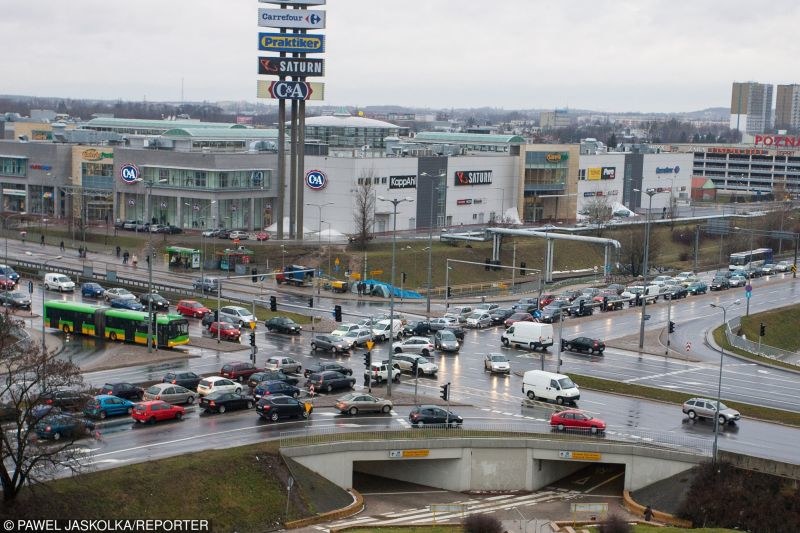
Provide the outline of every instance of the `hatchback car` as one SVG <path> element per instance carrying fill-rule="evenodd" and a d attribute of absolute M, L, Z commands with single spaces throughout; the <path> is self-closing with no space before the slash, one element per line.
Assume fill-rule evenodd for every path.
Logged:
<path fill-rule="evenodd" d="M 183 316 L 197 318 L 201 318 L 207 314 L 211 313 L 211 310 L 199 302 L 192 300 L 180 300 L 176 306 L 176 311 Z"/>
<path fill-rule="evenodd" d="M 415 353 L 427 356 L 431 354 L 435 349 L 433 344 L 428 337 L 411 337 L 405 340 L 392 343 L 392 349 L 394 353 Z"/>
<path fill-rule="evenodd" d="M 434 335 L 434 348 L 441 351 L 452 352 L 458 352 L 460 349 L 460 344 L 457 337 L 453 331 L 448 329 L 438 330 Z"/>
<path fill-rule="evenodd" d="M 490 311 L 489 313 L 492 320 L 492 324 L 495 325 L 504 324 L 505 320 L 515 313 L 514 309 L 508 308 L 500 308 Z"/>
<path fill-rule="evenodd" d="M 31 309 L 32 302 L 29 295 L 20 291 L 4 291 L 0 296 L 0 303 L 5 306 L 11 307 L 17 309 Z"/>
<path fill-rule="evenodd" d="M 350 323 L 344 323 L 336 326 L 336 327 L 330 334 L 331 336 L 338 337 L 342 337 L 350 331 L 360 329 L 362 328 L 358 324 Z"/>
<path fill-rule="evenodd" d="M 331 361 L 329 362 L 322 362 L 315 364 L 313 364 L 306 368 L 304 372 L 304 377 L 308 378 L 312 374 L 330 370 L 339 372 L 345 375 L 352 375 L 353 373 L 352 369 L 344 366 L 336 362 Z"/>
<path fill-rule="evenodd" d="M 706 294 L 708 287 L 705 282 L 696 281 L 689 284 L 686 288 L 688 293 L 694 295 L 702 294 Z"/>
<path fill-rule="evenodd" d="M 256 367 L 253 363 L 237 361 L 238 362 L 225 363 L 220 370 L 220 376 L 242 383 L 246 380 L 253 374 L 263 371 L 265 369 Z"/>
<path fill-rule="evenodd" d="M 372 329 L 360 328 L 347 332 L 342 338 L 342 340 L 348 343 L 351 348 L 359 346 L 364 346 L 368 341 L 372 340 Z"/>
<path fill-rule="evenodd" d="M 255 373 L 251 375 L 248 381 L 248 384 L 251 389 L 255 388 L 260 382 L 274 380 L 283 381 L 291 385 L 298 385 L 299 379 L 291 376 L 287 376 L 282 370 L 266 370 L 264 371 Z"/>
<path fill-rule="evenodd" d="M 417 369 L 416 374 L 419 376 L 425 375 L 432 376 L 436 376 L 439 366 L 429 360 L 423 355 L 411 353 L 407 354 L 403 353 L 398 353 L 393 356 L 393 366 L 399 370 L 414 373 L 414 368 L 415 362 Z"/>
<path fill-rule="evenodd" d="M 286 373 L 300 373 L 302 369 L 302 365 L 291 357 L 281 356 L 272 356 L 267 359 L 265 366 L 268 369 L 274 369 L 281 370 Z"/>
<path fill-rule="evenodd" d="M 249 236 L 248 232 L 240 230 L 234 230 L 229 233 L 229 234 L 228 238 L 232 240 L 247 240 Z"/>
<path fill-rule="evenodd" d="M 233 392 L 240 393 L 243 389 L 242 385 L 229 379 L 218 376 L 209 376 L 211 377 L 204 378 L 198 383 L 197 390 L 198 395 L 204 396 L 213 392 L 223 391 L 224 392 Z"/>
<path fill-rule="evenodd" d="M 81 285 L 81 296 L 91 298 L 101 298 L 104 296 L 105 290 L 102 286 L 97 283 L 92 282 L 88 282 Z"/>
<path fill-rule="evenodd" d="M 72 389 L 57 389 L 44 392 L 38 397 L 37 402 L 43 405 L 47 405 L 64 409 L 82 410 L 84 406 L 91 396 L 83 392 Z"/>
<path fill-rule="evenodd" d="M 169 372 L 162 377 L 162 383 L 169 383 L 182 386 L 190 390 L 196 390 L 197 385 L 202 378 L 192 371 L 177 371 L 175 372 Z"/>
<path fill-rule="evenodd" d="M 330 351 L 335 354 L 345 352 L 350 349 L 350 345 L 349 341 L 345 340 L 341 337 L 335 337 L 331 335 L 318 335 L 311 339 L 311 351 L 321 350 Z"/>
<path fill-rule="evenodd" d="M 12 268 L 8 265 L 2 264 L 0 267 L 0 274 L 5 276 L 12 280 L 16 283 L 18 283 L 20 278 L 19 274 Z"/>
<path fill-rule="evenodd" d="M 63 437 L 70 438 L 78 438 L 83 435 L 88 435 L 94 430 L 95 425 L 92 421 L 79 417 L 65 413 L 54 413 L 46 416 L 38 420 L 35 425 L 35 431 L 38 438 L 45 439 L 59 440 Z"/>
<path fill-rule="evenodd" d="M 182 386 L 170 383 L 159 383 L 153 385 L 145 390 L 144 400 L 162 400 L 171 404 L 193 404 L 197 395 L 196 392 Z"/>
<path fill-rule="evenodd" d="M 540 311 L 540 315 L 538 318 L 539 321 L 545 323 L 553 323 L 562 320 L 563 316 L 563 308 L 552 304 L 544 308 Z"/>
<path fill-rule="evenodd" d="M 185 414 L 185 410 L 183 407 L 170 404 L 160 400 L 152 400 L 135 404 L 134 409 L 131 415 L 134 421 L 141 423 L 148 423 L 153 424 L 156 422 L 166 420 L 182 420 Z"/>
<path fill-rule="evenodd" d="M 463 423 L 463 418 L 452 412 L 440 407 L 433 405 L 421 405 L 413 408 L 409 415 L 409 421 L 412 427 L 421 427 L 431 425 L 445 427 L 461 427 Z"/>
<path fill-rule="evenodd" d="M 140 401 L 143 397 L 144 391 L 142 388 L 130 383 L 124 382 L 119 382 L 115 383 L 107 383 L 99 390 L 99 394 L 108 394 L 134 401 Z"/>
<path fill-rule="evenodd" d="M 115 299 L 132 300 L 137 300 L 136 296 L 125 288 L 112 288 L 106 290 L 103 296 L 105 300 L 110 302 Z"/>
<path fill-rule="evenodd" d="M 286 396 L 279 395 L 271 396 L 273 395 L 261 398 L 256 405 L 256 410 L 259 416 L 263 419 L 275 422 L 283 418 L 308 418 L 313 411 L 313 406 L 310 402 L 302 401 Z"/>
<path fill-rule="evenodd" d="M 592 434 L 604 433 L 606 429 L 606 423 L 602 420 L 594 417 L 582 411 L 574 409 L 570 409 L 553 413 L 550 419 L 550 424 L 551 428 L 561 431 L 572 429 L 586 431 Z"/>
<path fill-rule="evenodd" d="M 228 411 L 243 409 L 250 409 L 255 405 L 255 401 L 253 397 L 243 395 L 238 393 L 226 392 L 216 392 L 203 397 L 200 401 L 199 408 L 208 413 L 224 413 Z"/>
<path fill-rule="evenodd" d="M 333 371 L 323 371 L 325 372 L 313 373 L 307 379 L 305 386 L 310 389 L 313 385 L 315 392 L 323 391 L 330 392 L 336 389 L 354 388 L 356 380 L 351 376 L 347 376 L 339 372 Z"/>
<path fill-rule="evenodd" d="M 145 307 L 139 302 L 135 300 L 118 298 L 119 299 L 112 299 L 110 302 L 110 307 L 119 309 L 123 309 L 137 311 L 144 311 Z"/>
<path fill-rule="evenodd" d="M 405 324 L 402 331 L 404 336 L 426 335 L 432 332 L 429 321 L 425 320 L 420 320 L 418 321 L 412 321 Z"/>
<path fill-rule="evenodd" d="M 220 285 L 219 278 L 206 276 L 204 277 L 195 279 L 192 283 L 193 290 L 200 290 L 204 293 L 213 293 L 215 294 L 219 292 Z"/>
<path fill-rule="evenodd" d="M 379 398 L 365 393 L 351 392 L 337 399 L 335 406 L 341 413 L 354 416 L 362 412 L 378 412 L 386 414 L 392 410 L 393 406 L 391 400 Z"/>
<path fill-rule="evenodd" d="M 89 400 L 83 410 L 85 415 L 97 418 L 104 419 L 109 416 L 113 416 L 127 414 L 131 414 L 133 409 L 134 403 L 128 400 L 111 395 L 96 395 L 93 399 Z"/>
<path fill-rule="evenodd" d="M 714 277 L 709 287 L 711 291 L 725 290 L 731 287 L 729 281 L 726 277 Z"/>
<path fill-rule="evenodd" d="M 775 264 L 775 271 L 780 272 L 786 272 L 790 271 L 792 266 L 793 266 L 793 261 L 789 260 L 783 260 Z"/>
<path fill-rule="evenodd" d="M 737 275 L 733 275 L 728 279 L 730 287 L 744 287 L 747 283 L 747 278 L 741 275 L 735 274 Z"/>
<path fill-rule="evenodd" d="M 705 418 L 712 419 L 717 415 L 717 405 L 716 400 L 701 398 L 692 398 L 684 402 L 681 411 L 691 419 L 701 419 Z M 741 417 L 740 413 L 736 410 L 728 407 L 720 401 L 719 408 L 719 424 L 735 424 Z"/>
<path fill-rule="evenodd" d="M 447 328 L 459 326 L 459 322 L 457 319 L 450 317 L 441 317 L 439 318 L 435 318 L 430 320 L 429 324 L 432 331 L 436 331 Z"/>
<path fill-rule="evenodd" d="M 302 327 L 289 317 L 273 317 L 265 321 L 265 326 L 268 331 L 289 334 L 300 334 L 302 330 Z"/>
<path fill-rule="evenodd" d="M 238 306 L 223 306 L 219 311 L 219 317 L 226 317 L 230 318 L 232 322 L 242 327 L 256 321 L 256 317 L 246 308 Z"/>
<path fill-rule="evenodd" d="M 253 390 L 253 394 L 256 400 L 268 395 L 283 395 L 297 398 L 300 394 L 300 389 L 283 381 L 277 380 L 260 381 Z"/>
<path fill-rule="evenodd" d="M 529 313 L 525 312 L 516 312 L 507 318 L 504 322 L 505 327 L 509 327 L 515 323 L 520 321 L 527 322 L 533 322 L 534 320 L 533 316 Z"/>
<path fill-rule="evenodd" d="M 143 305 L 147 309 L 149 304 L 153 311 L 161 311 L 168 312 L 170 304 L 168 300 L 159 294 L 155 293 L 147 293 L 140 295 L 139 300 Z"/>
<path fill-rule="evenodd" d="M 466 327 L 471 328 L 483 328 L 488 327 L 492 325 L 492 320 L 490 314 L 486 311 L 475 311 L 466 317 Z"/>
<path fill-rule="evenodd" d="M 571 339 L 566 339 L 562 340 L 562 348 L 566 350 L 580 352 L 584 351 L 592 354 L 596 353 L 602 356 L 605 349 L 605 343 L 601 340 L 595 339 L 583 336 Z"/>
<path fill-rule="evenodd" d="M 209 335 L 213 338 L 219 338 L 222 340 L 233 342 L 240 342 L 241 330 L 233 324 L 228 322 L 212 322 L 208 328 Z"/>
<path fill-rule="evenodd" d="M 487 370 L 492 373 L 503 373 L 510 374 L 511 370 L 509 359 L 505 355 L 498 353 L 490 353 L 485 355 L 484 360 L 484 370 Z"/>

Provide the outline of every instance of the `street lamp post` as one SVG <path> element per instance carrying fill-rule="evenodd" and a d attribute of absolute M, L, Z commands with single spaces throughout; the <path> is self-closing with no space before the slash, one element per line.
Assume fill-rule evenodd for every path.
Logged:
<path fill-rule="evenodd" d="M 323 207 L 333 205 L 333 201 L 320 204 L 314 203 L 306 203 L 305 206 L 313 206 L 318 208 L 319 219 L 318 230 L 318 248 L 320 255 L 320 267 L 322 262 L 321 241 L 321 235 L 322 217 L 321 213 Z M 321 289 L 321 279 L 317 278 L 317 289 L 318 300 L 320 295 Z M 318 270 L 322 270 L 319 267 Z"/>
<path fill-rule="evenodd" d="M 378 195 L 377 200 L 393 203 L 393 222 L 392 245 L 391 289 L 390 292 L 390 321 L 389 326 L 390 336 L 392 335 L 394 323 L 394 300 L 395 282 L 396 260 L 396 233 L 397 207 L 400 203 L 407 202 L 413 202 L 412 198 L 392 199 L 387 199 Z M 391 398 L 392 371 L 392 351 L 390 348 L 388 355 L 388 362 L 387 367 L 389 374 L 387 381 L 387 398 Z"/>
<path fill-rule="evenodd" d="M 716 401 L 716 411 L 714 423 L 714 436 L 712 452 L 712 462 L 715 464 L 717 460 L 718 446 L 718 430 L 719 426 L 721 395 L 723 361 L 725 354 L 723 344 L 720 347 L 720 361 L 719 368 L 718 389 Z M 726 333 L 727 327 L 727 320 L 726 316 L 728 307 L 718 304 L 711 303 L 710 306 L 718 309 L 722 309 L 723 313 L 723 333 Z M 740 300 L 738 298 L 729 305 L 740 305 Z M 724 340 L 727 341 L 727 334 Z"/>
<path fill-rule="evenodd" d="M 45 338 L 45 300 L 45 289 L 43 285 L 42 294 L 42 332 L 41 330 L 42 338 L 42 350 L 43 354 L 47 354 L 47 350 Z M 47 264 L 51 261 L 62 259 L 62 255 L 60 255 L 47 260 L 42 263 L 42 269 L 46 272 L 46 268 Z"/>
<path fill-rule="evenodd" d="M 154 259 L 152 251 L 152 229 L 148 226 L 148 245 L 146 258 L 148 271 L 148 303 L 147 307 L 148 317 L 147 340 L 147 349 L 148 353 L 152 353 L 153 349 L 153 336 L 156 332 L 156 351 L 157 349 L 157 331 L 153 332 L 153 311 L 152 307 L 153 291 L 152 263 Z M 146 209 L 148 218 L 148 222 L 152 223 L 152 204 L 151 206 L 153 181 L 145 181 L 144 184 L 147 193 L 146 202 Z M 166 178 L 158 179 L 158 183 L 163 183 L 167 181 Z"/>
<path fill-rule="evenodd" d="M 10 214 L 4 217 L 3 218 L 3 225 L 5 245 L 5 254 L 4 252 L 5 259 L 4 263 L 8 264 L 8 220 L 18 216 L 24 216 L 28 213 L 23 211 L 24 212 Z"/>
<path fill-rule="evenodd" d="M 430 320 L 432 280 L 432 238 L 433 228 L 435 224 L 438 226 L 438 221 L 434 222 L 433 208 L 435 199 L 438 202 L 440 191 L 440 183 L 437 183 L 434 189 L 436 192 L 435 196 L 431 199 L 431 211 L 429 220 L 428 253 L 428 262 L 426 296 L 426 320 Z M 423 172 L 420 173 L 420 176 L 434 178 L 438 180 L 446 175 L 444 171 L 434 175 Z M 437 220 L 438 218 L 438 211 L 437 213 Z"/>
<path fill-rule="evenodd" d="M 639 192 L 645 192 L 649 198 L 649 202 L 646 221 L 646 234 L 645 236 L 643 266 L 643 279 L 642 306 L 640 322 L 639 345 L 639 349 L 643 350 L 646 311 L 647 297 L 647 278 L 649 267 L 648 263 L 649 259 L 650 224 L 650 219 L 652 207 L 652 197 L 658 192 L 653 188 L 649 188 L 643 191 L 633 189 Z"/>
<path fill-rule="evenodd" d="M 500 190 L 502 194 L 501 198 L 500 217 L 500 223 L 504 223 L 504 215 L 505 203 L 504 201 L 505 189 L 501 187 L 494 187 L 493 190 Z"/>
<path fill-rule="evenodd" d="M 205 231 L 204 222 L 204 218 L 201 218 L 201 224 L 203 227 L 201 230 L 201 251 L 200 264 L 201 282 L 200 291 L 202 295 L 204 288 L 203 290 L 202 280 L 204 280 L 205 247 L 205 237 L 204 233 Z M 216 200 L 212 200 L 209 204 L 204 207 L 200 210 L 201 214 L 211 207 L 216 204 Z M 212 220 L 216 220 L 216 216 L 212 216 Z M 214 229 L 214 225 L 213 222 L 210 229 Z"/>

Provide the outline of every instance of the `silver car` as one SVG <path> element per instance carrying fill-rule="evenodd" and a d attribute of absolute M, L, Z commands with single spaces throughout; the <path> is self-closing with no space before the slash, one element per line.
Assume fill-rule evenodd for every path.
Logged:
<path fill-rule="evenodd" d="M 350 330 L 341 338 L 345 341 L 349 343 L 350 347 L 364 346 L 366 342 L 372 339 L 372 330 L 364 328 L 358 328 L 360 329 Z"/>
<path fill-rule="evenodd" d="M 691 419 L 704 418 L 713 419 L 717 412 L 716 400 L 701 398 L 692 398 L 683 403 L 682 411 Z M 735 424 L 740 418 L 740 414 L 737 410 L 727 407 L 724 403 L 720 402 L 719 407 L 719 424 Z"/>
<path fill-rule="evenodd" d="M 503 373 L 510 374 L 510 364 L 508 359 L 505 355 L 498 353 L 485 354 L 484 363 L 484 369 L 494 373 Z"/>
<path fill-rule="evenodd" d="M 251 322 L 256 322 L 256 317 L 246 308 L 238 306 L 223 306 L 219 311 L 220 320 L 227 319 L 226 321 L 236 324 L 241 327 L 247 326 Z"/>
<path fill-rule="evenodd" d="M 291 357 L 283 356 L 274 356 L 268 358 L 265 365 L 266 369 L 274 369 L 281 370 L 285 373 L 301 373 L 302 365 Z"/>
<path fill-rule="evenodd" d="M 460 344 L 456 336 L 452 330 L 445 330 L 436 331 L 434 338 L 434 348 L 443 351 L 458 352 L 460 349 Z"/>
<path fill-rule="evenodd" d="M 491 317 L 488 312 L 484 311 L 475 311 L 466 318 L 466 327 L 475 328 L 482 328 L 487 327 L 492 325 L 492 321 Z"/>
<path fill-rule="evenodd" d="M 428 337 L 418 337 L 414 336 L 402 341 L 398 341 L 392 344 L 392 349 L 394 353 L 417 353 L 426 356 L 434 351 L 434 346 Z"/>
<path fill-rule="evenodd" d="M 402 371 L 413 372 L 413 367 L 415 360 L 417 364 L 417 375 L 424 375 L 433 376 L 437 374 L 438 370 L 438 365 L 429 361 L 428 359 L 421 355 L 415 354 L 408 354 L 398 353 L 393 356 L 393 367 Z"/>
<path fill-rule="evenodd" d="M 157 383 L 145 390 L 143 400 L 147 401 L 154 400 L 161 400 L 171 404 L 193 404 L 197 394 L 194 392 L 182 386 L 169 383 Z"/>

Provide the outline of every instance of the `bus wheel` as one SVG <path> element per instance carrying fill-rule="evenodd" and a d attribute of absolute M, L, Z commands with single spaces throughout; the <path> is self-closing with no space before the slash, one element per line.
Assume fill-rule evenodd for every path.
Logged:
<path fill-rule="evenodd" d="M 117 336 L 116 332 L 110 332 L 109 336 L 110 340 L 115 341 L 117 340 Z"/>

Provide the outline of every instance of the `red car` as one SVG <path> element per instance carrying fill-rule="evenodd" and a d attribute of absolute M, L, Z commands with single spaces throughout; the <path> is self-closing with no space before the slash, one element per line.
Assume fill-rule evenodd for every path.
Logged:
<path fill-rule="evenodd" d="M 211 310 L 195 300 L 180 300 L 176 307 L 178 313 L 184 316 L 197 318 L 201 318 L 206 314 L 211 312 Z"/>
<path fill-rule="evenodd" d="M 517 312 L 519 313 L 515 313 L 504 321 L 505 327 L 509 327 L 516 322 L 520 321 L 529 322 L 534 322 L 534 317 L 529 313 Z"/>
<path fill-rule="evenodd" d="M 13 290 L 15 287 L 15 282 L 6 276 L 4 275 L 0 275 L 0 289 L 5 290 Z"/>
<path fill-rule="evenodd" d="M 142 423 L 154 423 L 158 421 L 174 419 L 181 420 L 185 414 L 185 409 L 180 406 L 170 404 L 161 400 L 154 400 L 136 403 L 130 416 L 137 422 Z"/>
<path fill-rule="evenodd" d="M 561 431 L 568 429 L 577 429 L 595 434 L 604 432 L 606 428 L 606 423 L 602 420 L 594 417 L 580 410 L 574 409 L 571 409 L 553 413 L 550 420 L 550 426 Z"/>
<path fill-rule="evenodd" d="M 212 338 L 219 338 L 227 341 L 238 342 L 240 341 L 240 331 L 234 324 L 226 322 L 212 322 L 209 327 L 208 330 Z"/>
<path fill-rule="evenodd" d="M 269 240 L 269 235 L 267 232 L 261 231 L 262 232 L 257 232 L 255 235 L 256 240 L 259 241 L 264 241 Z"/>
<path fill-rule="evenodd" d="M 554 301 L 557 297 L 555 294 L 544 294 L 540 300 L 539 304 L 540 308 L 542 308 L 548 305 Z"/>

